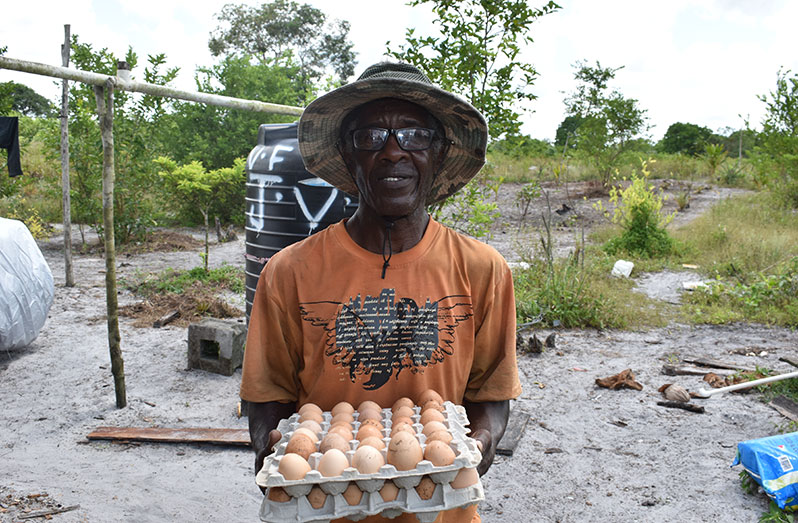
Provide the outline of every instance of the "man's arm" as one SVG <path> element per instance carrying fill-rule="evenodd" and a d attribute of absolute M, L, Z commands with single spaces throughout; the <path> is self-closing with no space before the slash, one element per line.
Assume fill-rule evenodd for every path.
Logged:
<path fill-rule="evenodd" d="M 505 431 L 509 415 L 509 400 L 490 402 L 475 403 L 464 400 L 463 404 L 469 420 L 471 430 L 469 436 L 481 443 L 482 460 L 476 468 L 480 476 L 485 474 L 493 462 L 496 448 Z"/>
<path fill-rule="evenodd" d="M 272 452 L 272 447 L 282 436 L 276 429 L 280 420 L 291 416 L 296 411 L 296 403 L 267 402 L 261 403 L 249 402 L 247 407 L 251 445 L 256 454 L 255 467 L 255 474 L 259 472 L 262 467 L 265 457 Z"/>

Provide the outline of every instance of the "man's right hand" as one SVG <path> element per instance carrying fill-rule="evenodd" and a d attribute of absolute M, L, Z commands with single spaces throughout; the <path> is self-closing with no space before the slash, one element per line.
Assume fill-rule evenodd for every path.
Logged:
<path fill-rule="evenodd" d="M 282 435 L 276 428 L 280 420 L 288 418 L 296 411 L 296 403 L 265 402 L 261 403 L 248 402 L 247 408 L 251 445 L 256 454 L 255 465 L 255 475 L 259 472 L 266 456 L 273 452 L 273 446 L 281 439 Z"/>
<path fill-rule="evenodd" d="M 279 442 L 283 435 L 276 429 L 269 432 L 269 433 L 267 446 L 256 454 L 255 469 L 256 476 L 262 467 L 266 457 L 275 451 L 275 445 Z"/>

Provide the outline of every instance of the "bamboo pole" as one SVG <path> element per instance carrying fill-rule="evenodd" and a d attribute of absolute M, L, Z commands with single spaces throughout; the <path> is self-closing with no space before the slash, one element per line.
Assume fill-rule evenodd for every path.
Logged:
<path fill-rule="evenodd" d="M 127 81 L 118 77 L 38 63 L 0 56 L 0 69 L 6 69 L 76 81 L 96 86 L 105 86 L 109 79 L 115 89 L 183 100 L 241 110 L 298 116 L 302 114 L 303 108 L 198 92 L 184 91 L 165 86 L 133 81 Z"/>
<path fill-rule="evenodd" d="M 68 111 L 68 80 L 64 79 L 62 83 L 61 128 L 61 152 L 62 188 L 62 210 L 64 234 L 65 287 L 74 287 L 74 281 L 72 259 L 71 220 L 70 184 L 69 165 Z M 61 51 L 63 67 L 67 67 L 69 63 L 70 49 L 70 24 L 64 24 L 65 39 Z"/>
<path fill-rule="evenodd" d="M 117 408 L 123 408 L 127 405 L 124 369 L 124 364 L 120 344 L 115 262 L 114 225 L 114 146 L 113 133 L 114 87 L 113 83 L 109 78 L 105 86 L 93 86 L 97 103 L 97 112 L 99 116 L 103 149 L 103 178 L 102 189 L 103 211 L 104 244 L 106 267 L 106 294 L 108 337 L 109 346 L 116 397 Z"/>

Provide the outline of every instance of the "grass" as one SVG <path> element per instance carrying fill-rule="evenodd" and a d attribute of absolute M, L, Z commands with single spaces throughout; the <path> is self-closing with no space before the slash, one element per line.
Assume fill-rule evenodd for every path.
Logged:
<path fill-rule="evenodd" d="M 187 271 L 178 271 L 170 268 L 155 276 L 146 278 L 139 283 L 126 283 L 125 286 L 134 293 L 147 297 L 166 293 L 183 294 L 190 288 L 195 287 L 199 284 L 203 287 L 211 287 L 221 290 L 226 289 L 238 293 L 243 293 L 245 289 L 243 275 L 240 269 L 227 265 L 205 271 L 203 267 L 196 267 Z"/>

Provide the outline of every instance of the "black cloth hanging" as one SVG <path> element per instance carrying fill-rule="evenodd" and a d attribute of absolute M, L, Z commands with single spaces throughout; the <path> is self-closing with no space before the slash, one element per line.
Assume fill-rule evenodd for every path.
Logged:
<path fill-rule="evenodd" d="M 19 134 L 18 117 L 0 117 L 0 147 L 8 150 L 8 161 L 7 163 L 10 177 L 18 176 L 23 174 L 20 161 Z"/>

